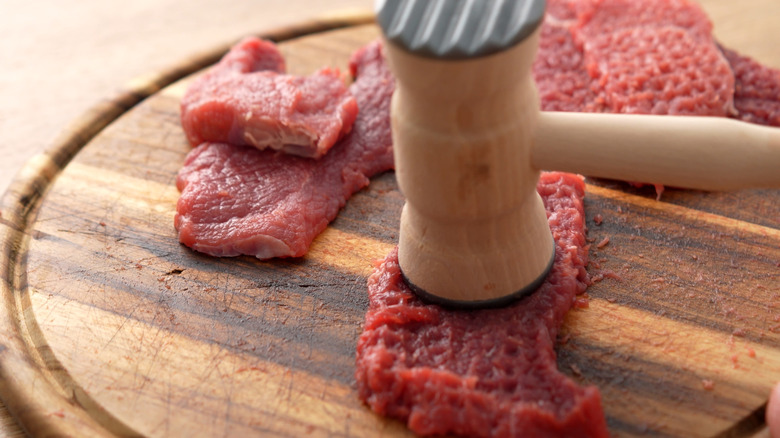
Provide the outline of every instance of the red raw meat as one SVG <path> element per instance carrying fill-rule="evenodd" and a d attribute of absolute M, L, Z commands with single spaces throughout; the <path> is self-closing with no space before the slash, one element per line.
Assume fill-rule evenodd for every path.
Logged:
<path fill-rule="evenodd" d="M 590 11 L 594 6 L 592 1 L 572 0 L 553 0 L 547 2 L 546 17 L 548 19 L 552 19 L 551 22 L 574 22 L 582 15 L 590 12 Z"/>
<path fill-rule="evenodd" d="M 253 38 L 247 38 L 237 45 L 215 66 L 190 86 L 181 102 L 181 123 L 190 142 L 194 147 L 204 142 L 225 142 L 238 145 L 252 145 L 259 149 L 270 148 L 305 157 L 320 158 L 344 135 L 349 132 L 358 112 L 357 103 L 343 82 L 340 73 L 336 70 L 325 68 L 307 77 L 301 77 L 284 74 L 284 61 L 273 43 Z"/>
<path fill-rule="evenodd" d="M 216 79 L 222 74 L 228 71 L 232 71 L 245 74 L 253 72 L 266 71 L 270 71 L 280 73 L 286 73 L 286 64 L 284 59 L 275 44 L 269 41 L 251 37 L 247 37 L 237 44 L 226 54 L 222 58 L 212 72 L 204 74 L 205 78 L 210 76 Z"/>
<path fill-rule="evenodd" d="M 562 437 L 566 436 L 607 437 L 608 433 L 597 387 L 582 387 L 558 371 L 554 349 L 558 329 L 578 294 L 584 291 L 589 281 L 585 268 L 587 261 L 583 205 L 584 183 L 581 177 L 559 173 L 543 173 L 537 188 L 546 206 L 549 221 L 557 246 L 553 269 L 543 285 L 533 294 L 507 308 L 475 311 L 454 311 L 422 303 L 402 280 L 395 250 L 378 266 L 368 281 L 370 307 L 366 316 L 364 330 L 358 341 L 356 378 L 360 397 L 378 413 L 402 420 L 415 432 L 423 435 L 448 434 L 481 437 Z"/>
<path fill-rule="evenodd" d="M 590 37 L 584 44 L 586 68 L 597 83 L 609 112 L 652 114 L 726 116 L 733 112 L 734 78 L 728 63 L 712 40 L 705 42 L 698 41 L 687 31 L 678 27 L 666 27 L 645 26 L 622 28 L 606 34 Z"/>
<path fill-rule="evenodd" d="M 604 106 L 603 97 L 598 97 L 593 79 L 585 68 L 582 48 L 574 39 L 568 25 L 548 19 L 542 24 L 539 49 L 533 65 L 533 74 L 539 94 L 541 103 L 541 108 L 548 111 L 593 112 L 602 112 Z M 558 3 L 553 1 L 550 6 Z"/>
<path fill-rule="evenodd" d="M 632 28 L 661 27 L 677 27 L 683 29 L 690 34 L 697 40 L 706 43 L 712 43 L 712 24 L 703 9 L 695 2 L 691 0 L 589 0 L 569 1 L 564 0 L 568 7 L 576 9 L 578 21 L 575 25 L 575 32 L 584 40 L 615 32 L 622 29 Z M 560 3 L 562 0 L 550 0 L 551 4 Z"/>
<path fill-rule="evenodd" d="M 349 66 L 356 79 L 350 88 L 361 109 L 351 132 L 319 160 L 297 157 L 268 150 L 262 151 L 250 147 L 220 143 L 204 143 L 189 153 L 177 179 L 177 186 L 181 192 L 174 223 L 181 242 L 194 249 L 215 256 L 251 255 L 261 258 L 302 256 L 306 253 L 311 242 L 337 214 L 351 194 L 366 186 L 371 176 L 393 168 L 393 162 L 389 115 L 390 98 L 394 87 L 394 81 L 385 63 L 380 44 L 374 43 L 355 53 Z"/>
<path fill-rule="evenodd" d="M 698 4 L 689 0 L 550 0 L 541 35 L 540 49 L 533 67 L 533 74 L 539 90 L 542 109 L 550 111 L 616 112 L 728 116 L 759 124 L 780 126 L 780 72 L 716 44 L 712 36 L 712 23 Z"/>
<path fill-rule="evenodd" d="M 773 69 L 762 65 L 750 58 L 739 54 L 729 49 L 723 49 L 724 54 L 728 60 L 734 72 L 736 81 L 734 101 L 737 112 L 736 118 L 753 123 L 774 126 L 780 126 L 780 70 Z"/>

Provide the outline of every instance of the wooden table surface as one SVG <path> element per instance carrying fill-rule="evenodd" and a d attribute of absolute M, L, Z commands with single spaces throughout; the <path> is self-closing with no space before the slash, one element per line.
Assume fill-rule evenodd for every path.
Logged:
<path fill-rule="evenodd" d="M 218 2 L 214 0 L 140 0 L 121 4 L 88 0 L 75 2 L 4 0 L 0 6 L 0 131 L 0 193 L 4 192 L 20 167 L 34 154 L 43 150 L 78 116 L 129 81 L 152 71 L 159 71 L 188 55 L 252 33 L 347 9 L 371 9 L 372 0 L 275 0 Z M 715 23 L 716 35 L 728 46 L 780 68 L 776 42 L 780 40 L 776 22 L 780 15 L 780 0 L 752 0 L 743 4 L 727 0 L 699 0 Z M 20 436 L 22 432 L 0 404 L 0 436 Z"/>

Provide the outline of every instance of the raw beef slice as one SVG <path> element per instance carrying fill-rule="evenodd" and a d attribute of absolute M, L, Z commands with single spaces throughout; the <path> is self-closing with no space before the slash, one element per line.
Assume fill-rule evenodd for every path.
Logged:
<path fill-rule="evenodd" d="M 504 437 L 515 436 L 538 437 L 608 436 L 598 390 L 594 387 L 582 387 L 558 371 L 554 349 L 558 329 L 577 294 L 584 291 L 588 282 L 583 203 L 584 183 L 581 177 L 559 173 L 543 173 L 537 188 L 545 204 L 549 222 L 556 244 L 555 263 L 549 276 L 535 293 L 507 308 L 475 311 L 454 311 L 422 303 L 405 284 L 399 270 L 396 249 L 382 262 L 368 280 L 370 306 L 365 319 L 364 331 L 358 340 L 356 377 L 360 397 L 377 413 L 403 420 L 414 432 L 425 435 L 444 434 L 485 437 Z"/>
<path fill-rule="evenodd" d="M 549 3 L 565 3 L 567 8 L 574 8 L 577 12 L 577 21 L 574 25 L 574 29 L 580 38 L 587 39 L 629 28 L 677 27 L 691 34 L 694 39 L 707 43 L 712 43 L 712 23 L 698 3 L 692 0 L 552 0 Z"/>
<path fill-rule="evenodd" d="M 598 96 L 596 87 L 592 85 L 593 79 L 585 68 L 583 52 L 581 46 L 575 41 L 571 32 L 567 25 L 553 21 L 548 17 L 541 27 L 540 46 L 533 67 L 533 74 L 540 98 L 541 109 L 548 111 L 592 112 L 602 112 L 604 107 L 603 98 Z M 553 6 L 555 2 L 548 5 Z"/>
<path fill-rule="evenodd" d="M 542 34 L 543 40 L 534 67 L 534 77 L 540 92 L 542 109 L 547 110 L 686 115 L 728 116 L 733 114 L 734 76 L 727 61 L 711 37 L 712 24 L 698 5 L 687 0 L 554 0 L 549 3 L 551 12 L 543 24 Z M 563 69 L 550 69 L 549 65 L 562 65 Z M 574 80 L 560 80 L 563 75 Z M 554 35 L 545 41 L 545 35 Z"/>
<path fill-rule="evenodd" d="M 175 222 L 180 241 L 193 249 L 215 256 L 251 255 L 262 258 L 303 256 L 311 242 L 334 218 L 351 194 L 366 186 L 371 176 L 393 168 L 393 162 L 389 115 L 390 98 L 394 88 L 394 81 L 385 63 L 380 44 L 374 43 L 356 52 L 351 59 L 350 68 L 356 79 L 350 89 L 361 109 L 350 133 L 320 159 L 316 160 L 226 143 L 204 143 L 191 151 L 178 175 L 177 186 L 181 191 Z"/>
<path fill-rule="evenodd" d="M 253 38 L 247 38 L 237 45 L 215 66 L 190 86 L 181 102 L 181 121 L 188 139 L 193 146 L 206 142 L 225 142 L 237 145 L 252 145 L 259 149 L 270 148 L 305 157 L 320 158 L 345 134 L 350 130 L 358 111 L 356 101 L 344 84 L 338 70 L 325 68 L 306 78 L 284 74 L 284 61 L 273 43 Z"/>

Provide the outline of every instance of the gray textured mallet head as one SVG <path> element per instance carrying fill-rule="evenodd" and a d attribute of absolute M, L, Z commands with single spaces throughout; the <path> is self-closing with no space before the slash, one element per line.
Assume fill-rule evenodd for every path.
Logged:
<path fill-rule="evenodd" d="M 545 0 L 377 0 L 375 4 L 378 22 L 388 40 L 412 53 L 423 56 L 447 59 L 463 59 L 488 55 L 504 50 L 522 41 L 531 34 L 542 22 L 545 10 Z"/>

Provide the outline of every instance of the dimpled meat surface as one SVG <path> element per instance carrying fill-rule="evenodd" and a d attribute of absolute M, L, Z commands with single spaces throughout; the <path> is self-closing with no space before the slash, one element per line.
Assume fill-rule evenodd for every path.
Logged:
<path fill-rule="evenodd" d="M 540 91 L 542 110 L 688 115 L 728 116 L 733 114 L 734 77 L 728 62 L 712 39 L 712 24 L 698 5 L 689 0 L 552 0 L 542 31 L 543 40 L 534 67 L 534 76 Z M 557 80 L 563 73 L 577 81 L 569 82 Z M 550 70 L 550 64 L 564 64 L 565 69 Z M 545 34 L 553 34 L 556 39 L 545 39 Z"/>
<path fill-rule="evenodd" d="M 389 121 L 389 108 L 394 82 L 385 64 L 380 44 L 374 43 L 353 54 L 350 67 L 357 80 L 350 87 L 361 109 L 351 132 L 323 157 L 316 160 L 298 157 L 268 150 L 262 151 L 251 147 L 221 143 L 204 143 L 191 151 L 178 175 L 177 186 L 181 192 L 174 221 L 181 242 L 198 251 L 217 256 L 251 255 L 261 258 L 303 256 L 311 242 L 337 214 L 351 194 L 368 185 L 370 176 L 391 169 L 393 165 Z"/>
<path fill-rule="evenodd" d="M 598 390 L 594 387 L 582 387 L 558 371 L 554 349 L 558 329 L 577 294 L 585 290 L 588 280 L 585 268 L 587 261 L 583 207 L 584 183 L 580 177 L 561 173 L 544 173 L 537 188 L 545 204 L 551 229 L 557 244 L 554 267 L 543 285 L 533 294 L 506 308 L 474 311 L 453 311 L 422 303 L 404 283 L 398 266 L 397 251 L 393 251 L 376 269 L 368 281 L 370 306 L 365 319 L 364 332 L 358 340 L 356 377 L 360 397 L 377 412 L 404 421 L 416 433 L 430 435 L 454 433 L 462 436 L 501 437 L 517 436 L 538 437 L 608 436 Z"/>
<path fill-rule="evenodd" d="M 533 74 L 540 97 L 542 109 L 549 111 L 598 112 L 603 110 L 603 98 L 599 98 L 595 88 L 592 84 L 593 80 L 585 68 L 584 57 L 581 47 L 574 39 L 568 26 L 551 20 L 548 16 L 541 29 L 540 45 L 538 55 L 533 66 Z"/>
<path fill-rule="evenodd" d="M 309 76 L 301 77 L 284 74 L 284 61 L 274 45 L 269 42 L 250 37 L 240 42 L 217 64 L 189 87 L 181 102 L 181 114 L 182 126 L 193 147 L 205 142 L 225 142 L 237 145 L 252 145 L 259 149 L 271 148 L 295 155 L 317 158 L 324 154 L 345 134 L 350 130 L 358 111 L 356 101 L 344 84 L 338 70 L 325 68 Z"/>

